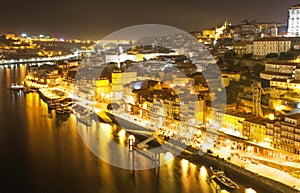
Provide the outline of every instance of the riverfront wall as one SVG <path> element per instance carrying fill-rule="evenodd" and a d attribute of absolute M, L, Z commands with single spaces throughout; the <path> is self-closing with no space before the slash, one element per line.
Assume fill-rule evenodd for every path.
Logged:
<path fill-rule="evenodd" d="M 196 152 L 198 151 L 192 148 L 188 147 L 187 148 L 190 152 L 194 152 L 194 154 L 190 154 L 183 151 L 179 156 L 181 158 L 186 159 L 193 163 L 198 164 L 202 164 L 208 167 L 220 168 L 224 169 L 225 172 L 229 177 L 233 176 L 233 180 L 238 180 L 247 184 L 255 184 L 258 188 L 263 189 L 269 192 L 278 193 L 300 193 L 300 192 L 293 188 L 287 185 L 277 181 L 273 180 L 252 172 L 243 168 L 226 161 L 226 160 L 215 157 L 208 154 L 201 155 Z M 110 116 L 116 124 L 120 124 L 125 127 L 129 128 L 133 130 L 144 131 L 150 131 L 142 127 L 127 120 L 112 115 L 108 113 L 108 116 Z M 177 143 L 174 145 L 178 145 Z"/>
<path fill-rule="evenodd" d="M 293 188 L 280 182 L 264 177 L 233 164 L 223 159 L 213 157 L 207 154 L 199 155 L 196 150 L 188 147 L 188 151 L 189 150 L 195 154 L 191 154 L 183 152 L 178 156 L 181 158 L 186 159 L 193 163 L 198 164 L 202 164 L 208 167 L 220 168 L 221 167 L 229 177 L 233 176 L 233 180 L 237 179 L 242 182 L 254 184 L 261 189 L 265 189 L 269 192 L 278 193 L 300 193 L 300 192 Z M 115 123 L 120 125 L 131 130 L 147 132 L 151 132 L 151 130 L 142 127 L 129 121 L 119 117 L 114 116 L 107 112 L 107 114 Z M 46 100 L 49 98 L 42 92 L 38 91 L 42 99 Z"/>
<path fill-rule="evenodd" d="M 261 189 L 265 189 L 269 192 L 278 193 L 300 193 L 300 192 L 295 189 L 280 182 L 276 181 L 273 180 L 252 172 L 243 168 L 226 161 L 222 159 L 213 157 L 207 154 L 201 155 L 194 154 L 190 155 L 183 152 L 179 157 L 186 159 L 187 159 L 192 162 L 197 164 L 202 163 L 209 167 L 220 168 L 224 169 L 225 173 L 229 177 L 233 176 L 233 180 L 238 179 L 238 180 L 246 183 L 250 181 L 251 181 L 251 184 L 255 184 L 257 186 Z"/>

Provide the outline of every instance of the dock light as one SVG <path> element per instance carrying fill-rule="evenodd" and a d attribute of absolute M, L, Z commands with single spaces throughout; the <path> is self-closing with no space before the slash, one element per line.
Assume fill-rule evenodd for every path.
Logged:
<path fill-rule="evenodd" d="M 132 150 L 134 149 L 135 137 L 132 135 L 130 135 L 129 138 L 129 149 Z"/>
<path fill-rule="evenodd" d="M 246 190 L 245 188 L 245 193 L 256 193 L 256 191 L 251 188 L 247 188 Z"/>
<path fill-rule="evenodd" d="M 129 139 L 133 140 L 134 143 L 135 141 L 135 136 L 134 135 L 130 135 L 129 138 Z"/>
<path fill-rule="evenodd" d="M 274 120 L 275 119 L 275 115 L 273 114 L 269 114 L 268 117 L 270 120 Z"/>
<path fill-rule="evenodd" d="M 167 152 L 165 156 L 165 158 L 167 162 L 171 161 L 174 157 L 172 153 L 168 152 Z"/>

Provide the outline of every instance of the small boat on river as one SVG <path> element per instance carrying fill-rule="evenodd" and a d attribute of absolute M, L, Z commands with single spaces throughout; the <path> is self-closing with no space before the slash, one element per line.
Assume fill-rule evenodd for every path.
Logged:
<path fill-rule="evenodd" d="M 231 191 L 239 189 L 239 186 L 232 180 L 226 176 L 225 175 L 224 171 L 220 170 L 217 170 L 211 167 L 210 166 L 211 175 L 210 179 L 215 181 L 221 188 L 231 192 Z"/>
<path fill-rule="evenodd" d="M 13 90 L 18 90 L 16 91 L 23 90 L 24 89 L 24 85 L 15 83 L 13 83 L 12 85 L 11 83 L 10 89 Z"/>

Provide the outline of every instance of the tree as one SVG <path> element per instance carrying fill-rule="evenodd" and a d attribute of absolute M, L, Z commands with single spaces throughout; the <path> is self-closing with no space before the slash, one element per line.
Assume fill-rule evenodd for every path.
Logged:
<path fill-rule="evenodd" d="M 286 60 L 286 59 L 287 55 L 286 57 L 287 53 L 285 52 L 281 52 L 279 56 L 279 60 Z"/>
<path fill-rule="evenodd" d="M 218 59 L 216 63 L 218 64 L 216 65 L 222 65 L 224 62 L 222 58 L 220 57 L 218 57 Z"/>
<path fill-rule="evenodd" d="M 253 77 L 255 80 L 260 81 L 260 73 L 265 70 L 265 66 L 263 64 L 257 63 L 256 63 L 253 68 Z"/>
<path fill-rule="evenodd" d="M 263 64 L 257 63 L 256 63 L 253 68 L 253 72 L 255 73 L 259 73 L 265 70 L 265 66 Z"/>
<path fill-rule="evenodd" d="M 230 57 L 234 57 L 232 58 L 236 57 L 237 54 L 232 50 L 227 50 L 224 54 L 224 58 Z"/>
<path fill-rule="evenodd" d="M 290 60 L 294 59 L 295 55 L 293 53 L 289 51 L 290 52 L 281 52 L 279 56 L 279 59 L 282 60 Z"/>
<path fill-rule="evenodd" d="M 265 58 L 278 58 L 278 54 L 276 53 L 270 53 L 266 55 Z"/>
<path fill-rule="evenodd" d="M 227 70 L 230 72 L 236 72 L 240 73 L 249 71 L 249 68 L 246 66 L 244 66 L 243 62 L 239 61 L 237 64 L 228 66 Z"/>
<path fill-rule="evenodd" d="M 236 102 L 236 100 L 240 90 L 240 86 L 239 82 L 234 81 L 230 81 L 230 83 L 228 87 L 226 88 L 227 100 L 227 104 L 230 104 Z"/>
<path fill-rule="evenodd" d="M 270 87 L 270 81 L 263 79 L 261 79 L 261 84 L 263 88 L 267 88 Z"/>
<path fill-rule="evenodd" d="M 234 51 L 230 50 L 226 51 L 224 54 L 224 58 L 225 62 L 229 65 L 233 65 L 234 64 L 234 60 L 236 56 L 236 53 Z"/>
<path fill-rule="evenodd" d="M 242 57 L 244 59 L 251 59 L 253 54 L 243 54 Z"/>

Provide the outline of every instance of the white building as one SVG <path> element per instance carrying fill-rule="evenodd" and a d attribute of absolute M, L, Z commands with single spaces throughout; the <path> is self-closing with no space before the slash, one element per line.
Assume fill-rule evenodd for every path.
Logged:
<path fill-rule="evenodd" d="M 267 62 L 263 65 L 265 65 L 265 70 L 259 74 L 262 79 L 268 80 L 277 79 L 281 79 L 285 80 L 290 79 L 294 79 L 295 77 L 295 70 L 299 64 L 300 63 L 294 63 L 277 61 L 273 61 L 271 62 Z"/>
<path fill-rule="evenodd" d="M 300 36 L 300 4 L 296 5 L 289 8 L 288 15 L 288 35 L 294 37 Z"/>
<path fill-rule="evenodd" d="M 257 57 L 263 57 L 270 53 L 277 53 L 278 55 L 282 52 L 286 52 L 290 50 L 291 48 L 291 40 L 290 40 L 287 38 L 280 38 L 274 37 L 270 37 L 268 38 L 264 38 L 257 40 L 253 41 L 253 55 Z"/>

